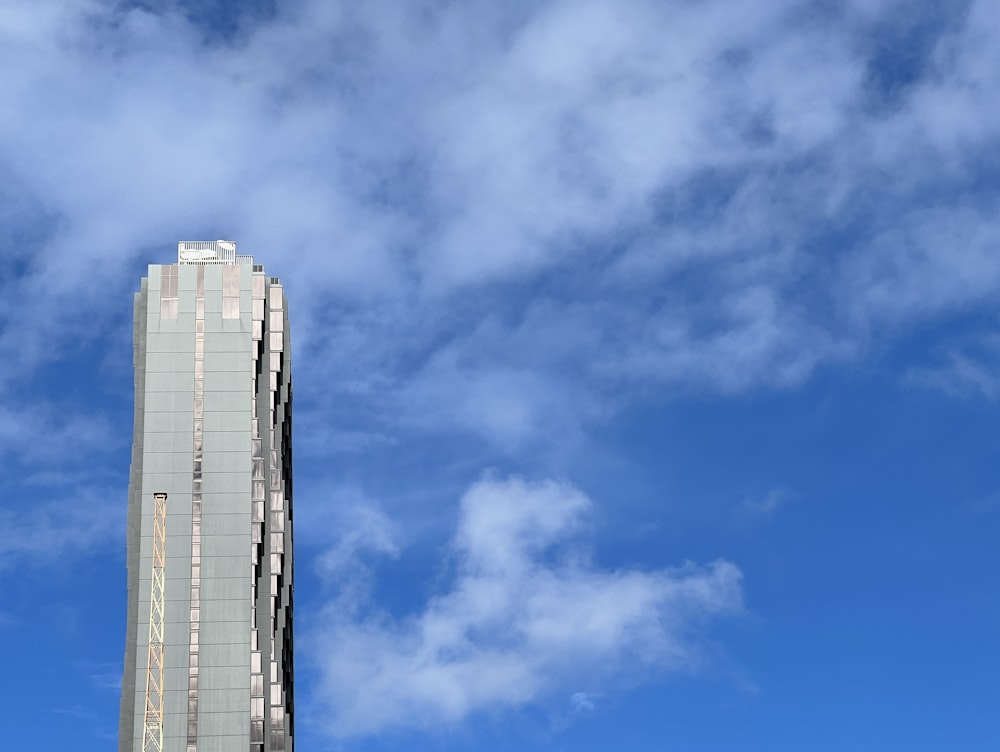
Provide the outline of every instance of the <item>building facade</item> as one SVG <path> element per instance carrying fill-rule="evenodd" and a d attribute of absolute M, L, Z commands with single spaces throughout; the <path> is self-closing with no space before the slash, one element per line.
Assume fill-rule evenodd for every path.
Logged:
<path fill-rule="evenodd" d="M 282 285 L 228 241 L 180 242 L 177 265 L 151 265 L 134 300 L 135 419 L 128 503 L 127 544 L 128 613 L 118 752 L 294 752 L 291 365 L 287 305 Z"/>

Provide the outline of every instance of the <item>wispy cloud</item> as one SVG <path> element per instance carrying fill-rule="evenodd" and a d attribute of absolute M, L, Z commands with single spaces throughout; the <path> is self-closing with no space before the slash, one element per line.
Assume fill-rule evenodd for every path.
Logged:
<path fill-rule="evenodd" d="M 40 502 L 35 506 L 24 509 L 0 508 L 0 571 L 20 559 L 42 564 L 63 561 L 69 556 L 87 552 L 116 538 L 123 540 L 125 510 L 123 490 L 81 486 L 70 491 L 65 489 L 58 500 Z"/>
<path fill-rule="evenodd" d="M 763 497 L 744 500 L 739 509 L 740 518 L 747 520 L 757 520 L 770 518 L 776 514 L 778 510 L 797 498 L 797 494 L 791 489 L 784 487 L 776 487 L 769 490 Z"/>
<path fill-rule="evenodd" d="M 356 576 L 361 556 L 367 554 L 381 556 L 398 557 L 400 552 L 398 527 L 384 512 L 369 502 L 363 502 L 344 507 L 342 513 L 338 515 L 335 528 L 338 532 L 335 543 L 317 558 L 317 569 L 325 578 L 342 579 L 348 576 Z"/>
<path fill-rule="evenodd" d="M 997 369 L 1000 364 L 1000 338 L 990 335 L 973 342 L 958 342 L 932 365 L 912 366 L 906 373 L 906 381 L 915 386 L 939 390 L 951 396 L 964 398 L 977 397 L 995 401 L 1000 394 L 1000 378 L 997 374 Z"/>
<path fill-rule="evenodd" d="M 328 607 L 324 622 L 304 640 L 322 675 L 321 696 L 332 734 L 345 737 L 370 734 L 397 727 L 430 727 L 455 723 L 482 711 L 517 707 L 544 699 L 552 692 L 578 681 L 613 685 L 634 680 L 649 668 L 664 670 L 690 669 L 698 664 L 698 625 L 705 619 L 741 608 L 740 571 L 722 560 L 701 568 L 689 563 L 675 570 L 604 570 L 592 561 L 580 540 L 591 502 L 575 488 L 559 482 L 530 483 L 516 479 L 484 480 L 471 487 L 462 499 L 458 525 L 451 547 L 455 576 L 415 613 L 399 619 L 370 610 L 367 602 L 339 599 Z"/>
<path fill-rule="evenodd" d="M 595 710 L 596 706 L 602 695 L 588 692 L 575 692 L 570 697 L 570 707 L 572 712 L 578 714 L 582 714 L 591 712 Z"/>
<path fill-rule="evenodd" d="M 60 473 L 77 467 L 98 453 L 105 453 L 123 446 L 128 440 L 127 434 L 116 428 L 104 416 L 97 414 L 82 414 L 55 407 L 47 401 L 26 399 L 0 407 L 0 453 L 9 459 L 14 457 L 39 471 L 48 470 L 48 482 L 57 481 L 52 469 L 58 465 Z"/>

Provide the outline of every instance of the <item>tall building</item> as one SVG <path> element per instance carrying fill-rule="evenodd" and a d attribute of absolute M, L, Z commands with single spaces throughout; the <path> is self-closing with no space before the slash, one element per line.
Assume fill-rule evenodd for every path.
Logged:
<path fill-rule="evenodd" d="M 282 285 L 248 257 L 237 255 L 235 242 L 180 242 L 177 265 L 151 265 L 134 300 L 135 419 L 128 504 L 127 545 L 128 614 L 118 752 L 293 752 L 294 728 L 293 658 L 291 368 L 287 304 Z"/>

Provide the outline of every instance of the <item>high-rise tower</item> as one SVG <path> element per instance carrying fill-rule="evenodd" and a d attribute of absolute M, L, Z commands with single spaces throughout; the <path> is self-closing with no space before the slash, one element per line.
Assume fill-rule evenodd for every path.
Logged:
<path fill-rule="evenodd" d="M 151 265 L 134 300 L 135 412 L 127 527 L 128 613 L 118 752 L 293 752 L 294 718 L 292 627 L 292 526 L 291 363 L 287 307 L 282 285 L 228 241 L 180 242 L 177 265 Z"/>

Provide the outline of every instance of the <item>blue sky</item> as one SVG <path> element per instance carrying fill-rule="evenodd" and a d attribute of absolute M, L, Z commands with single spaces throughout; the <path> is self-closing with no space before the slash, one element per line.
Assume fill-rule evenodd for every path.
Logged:
<path fill-rule="evenodd" d="M 1000 490 L 1000 334 L 1000 42 L 998 1 L 570 0 L 491 2 L 142 2 L 34 0 L 0 10 L 0 448 L 6 469 L 0 513 L 0 637 L 17 648 L 4 655 L 5 748 L 103 750 L 114 747 L 125 620 L 124 518 L 131 430 L 131 295 L 148 263 L 171 262 L 177 240 L 231 238 L 285 281 L 292 308 L 296 388 L 297 724 L 299 750 L 359 752 L 405 750 L 992 750 L 997 748 Z"/>

